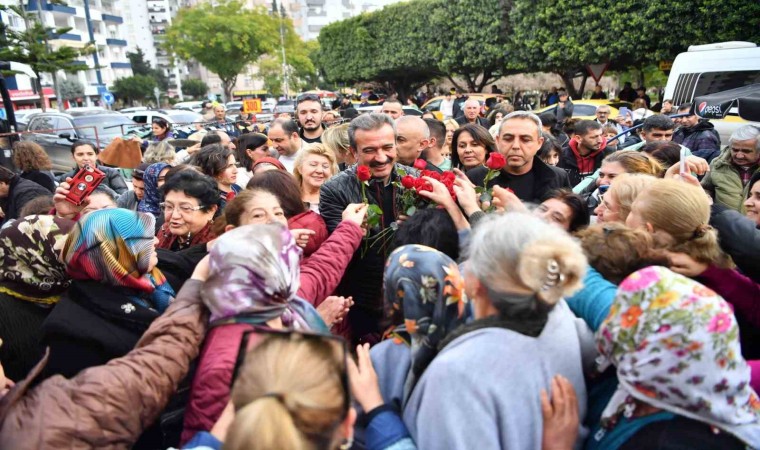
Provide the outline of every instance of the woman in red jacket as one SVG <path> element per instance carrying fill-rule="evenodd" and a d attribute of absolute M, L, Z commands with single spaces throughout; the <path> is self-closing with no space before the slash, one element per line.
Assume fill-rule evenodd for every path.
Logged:
<path fill-rule="evenodd" d="M 186 442 L 198 431 L 208 431 L 219 418 L 228 401 L 234 367 L 243 333 L 258 326 L 281 328 L 307 329 L 328 332 L 328 328 L 312 305 L 318 306 L 334 291 L 364 234 L 360 226 L 366 212 L 366 205 L 348 205 L 342 223 L 305 264 L 301 262 L 301 251 L 291 233 L 282 227 L 286 222 L 282 208 L 274 195 L 261 189 L 248 189 L 237 196 L 225 209 L 226 231 L 217 241 L 211 251 L 211 272 L 203 294 L 204 301 L 212 312 L 210 330 L 204 343 L 198 368 L 193 381 L 190 400 L 186 412 L 182 443 Z M 339 313 L 346 313 L 351 300 L 341 299 L 336 305 Z"/>

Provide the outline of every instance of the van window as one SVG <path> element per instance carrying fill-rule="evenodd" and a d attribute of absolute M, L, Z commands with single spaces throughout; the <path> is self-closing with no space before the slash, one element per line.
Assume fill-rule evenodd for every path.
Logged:
<path fill-rule="evenodd" d="M 693 101 L 694 97 L 710 94 L 745 86 L 752 84 L 760 83 L 760 71 L 735 71 L 731 72 L 714 72 L 681 74 L 678 79 L 673 96 L 674 104 L 681 105 Z"/>

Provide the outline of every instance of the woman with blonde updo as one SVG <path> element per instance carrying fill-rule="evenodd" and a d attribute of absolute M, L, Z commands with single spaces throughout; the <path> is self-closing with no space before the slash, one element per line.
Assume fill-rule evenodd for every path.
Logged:
<path fill-rule="evenodd" d="M 349 148 L 350 146 L 348 134 L 348 123 L 334 126 L 328 128 L 323 132 L 322 139 L 322 143 L 336 155 L 339 168 L 342 171 L 356 163 L 356 159 L 350 151 Z"/>
<path fill-rule="evenodd" d="M 449 448 L 466 444 L 466 448 L 541 448 L 542 426 L 541 406 L 538 397 L 542 389 L 548 391 L 554 374 L 567 378 L 577 393 L 581 423 L 586 410 L 586 389 L 583 376 L 583 344 L 589 344 L 590 332 L 582 338 L 573 315 L 562 298 L 579 289 L 585 272 L 586 260 L 578 243 L 557 227 L 529 214 L 509 213 L 482 220 L 474 231 L 464 272 L 464 289 L 472 304 L 475 320 L 451 332 L 439 345 L 440 351 L 421 375 L 404 409 L 404 420 L 418 448 Z M 488 406 L 484 408 L 483 399 L 488 399 Z"/>
<path fill-rule="evenodd" d="M 618 222 L 624 224 L 631 210 L 631 206 L 639 193 L 643 191 L 658 179 L 648 174 L 629 174 L 625 173 L 615 178 L 606 193 L 601 196 L 599 206 L 593 211 L 597 216 L 597 222 L 603 223 Z"/>
<path fill-rule="evenodd" d="M 272 334 L 247 354 L 239 376 L 233 387 L 231 399 L 235 409 L 235 419 L 228 431 L 224 446 L 225 450 L 291 449 L 314 450 L 330 450 L 350 447 L 356 415 L 355 409 L 351 408 L 349 394 L 343 381 L 346 377 L 346 354 L 341 342 L 329 338 L 305 337 L 298 334 L 282 335 Z"/>
<path fill-rule="evenodd" d="M 673 179 L 660 179 L 640 193 L 632 205 L 631 211 L 626 220 L 626 224 L 631 227 L 644 229 L 653 235 L 655 244 L 672 252 L 685 253 L 697 261 L 726 268 L 733 264 L 719 246 L 717 232 L 709 225 L 710 211 L 710 204 L 707 196 L 701 188 Z"/>

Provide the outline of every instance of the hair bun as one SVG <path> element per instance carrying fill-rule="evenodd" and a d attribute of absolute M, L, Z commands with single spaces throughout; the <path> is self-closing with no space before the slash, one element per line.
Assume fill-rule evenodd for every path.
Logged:
<path fill-rule="evenodd" d="M 536 293 L 542 300 L 550 304 L 556 304 L 561 297 L 570 295 L 582 286 L 581 281 L 585 273 L 586 261 L 579 246 L 567 246 L 565 242 L 550 240 L 538 240 L 527 245 L 522 252 L 517 267 L 517 274 L 521 282 Z"/>

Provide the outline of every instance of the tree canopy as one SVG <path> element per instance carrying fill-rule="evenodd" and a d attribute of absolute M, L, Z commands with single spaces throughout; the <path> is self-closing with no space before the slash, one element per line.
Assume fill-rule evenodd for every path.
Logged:
<path fill-rule="evenodd" d="M 465 82 L 469 90 L 480 91 L 489 83 L 503 75 L 520 72 L 552 72 L 561 75 L 571 93 L 575 90 L 571 81 L 580 74 L 586 77 L 585 65 L 609 62 L 612 70 L 640 69 L 664 59 L 672 59 L 691 45 L 734 40 L 760 42 L 760 2 L 741 0 L 664 0 L 656 3 L 639 0 L 600 0 L 590 3 L 584 0 L 413 0 L 331 24 L 323 28 L 319 36 L 320 49 L 316 58 L 317 65 L 328 81 L 343 83 L 381 81 L 400 94 L 439 76 L 458 77 Z"/>
<path fill-rule="evenodd" d="M 209 89 L 208 85 L 201 79 L 194 78 L 182 81 L 182 92 L 194 98 L 205 98 L 206 94 L 208 93 Z"/>
<path fill-rule="evenodd" d="M 135 76 L 117 79 L 114 83 L 112 88 L 116 95 L 122 100 L 126 102 L 133 102 L 137 100 L 142 100 L 153 96 L 153 91 L 157 86 L 156 78 L 146 75 L 133 75 Z"/>

